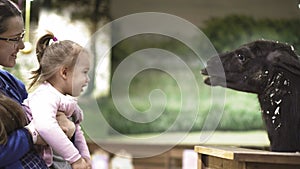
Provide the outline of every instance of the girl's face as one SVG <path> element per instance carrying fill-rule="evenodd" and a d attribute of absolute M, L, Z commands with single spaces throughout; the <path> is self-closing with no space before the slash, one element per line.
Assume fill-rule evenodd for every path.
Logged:
<path fill-rule="evenodd" d="M 16 63 L 17 54 L 19 50 L 24 48 L 23 35 L 24 37 L 24 25 L 23 20 L 21 17 L 17 16 L 16 17 L 12 17 L 7 19 L 6 23 L 7 27 L 7 31 L 3 33 L 0 34 L 0 65 L 4 66 L 5 67 L 14 67 Z"/>
<path fill-rule="evenodd" d="M 76 97 L 77 96 L 81 95 L 80 94 L 87 85 L 90 80 L 88 76 L 88 74 L 90 67 L 90 63 L 89 56 L 86 52 L 82 52 L 78 57 L 77 62 L 72 72 L 68 78 L 69 87 L 68 91 L 69 90 L 68 94 L 69 94 Z"/>

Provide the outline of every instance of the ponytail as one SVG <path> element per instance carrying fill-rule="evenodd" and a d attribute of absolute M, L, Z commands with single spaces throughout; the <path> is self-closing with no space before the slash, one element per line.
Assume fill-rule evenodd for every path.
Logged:
<path fill-rule="evenodd" d="M 44 55 L 44 53 L 46 49 L 50 44 L 51 39 L 56 41 L 56 39 L 53 33 L 48 31 L 47 32 L 47 33 L 40 38 L 37 42 L 36 49 L 36 54 L 39 65 L 39 67 L 38 69 L 31 72 L 32 76 L 30 79 L 32 80 L 29 86 L 29 89 L 39 80 L 41 73 L 42 70 L 41 61 Z"/>

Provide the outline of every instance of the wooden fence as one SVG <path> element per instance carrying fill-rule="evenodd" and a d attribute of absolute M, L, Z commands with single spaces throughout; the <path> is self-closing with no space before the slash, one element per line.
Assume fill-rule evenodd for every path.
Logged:
<path fill-rule="evenodd" d="M 300 169 L 300 153 L 282 153 L 266 151 L 262 150 L 248 149 L 235 147 L 225 146 L 195 146 L 195 150 L 198 154 L 198 169 Z"/>

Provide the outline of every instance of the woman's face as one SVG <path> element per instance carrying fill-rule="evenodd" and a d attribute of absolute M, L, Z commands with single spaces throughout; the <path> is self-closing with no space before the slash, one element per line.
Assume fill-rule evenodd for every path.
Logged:
<path fill-rule="evenodd" d="M 21 17 L 17 16 L 16 17 L 12 17 L 7 20 L 5 24 L 7 25 L 7 31 L 3 33 L 0 34 L 0 65 L 4 66 L 5 67 L 14 67 L 16 63 L 17 54 L 19 50 L 24 48 L 23 35 L 24 37 L 24 25 L 23 20 Z"/>

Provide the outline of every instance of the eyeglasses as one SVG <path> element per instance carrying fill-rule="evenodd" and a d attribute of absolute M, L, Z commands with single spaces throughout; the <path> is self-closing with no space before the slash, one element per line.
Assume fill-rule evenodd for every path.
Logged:
<path fill-rule="evenodd" d="M 14 43 L 14 45 L 18 45 L 20 41 L 22 41 L 24 37 L 25 33 L 25 31 L 23 31 L 18 37 L 10 38 L 8 38 L 0 37 L 0 40 L 4 40 L 5 41 Z"/>

